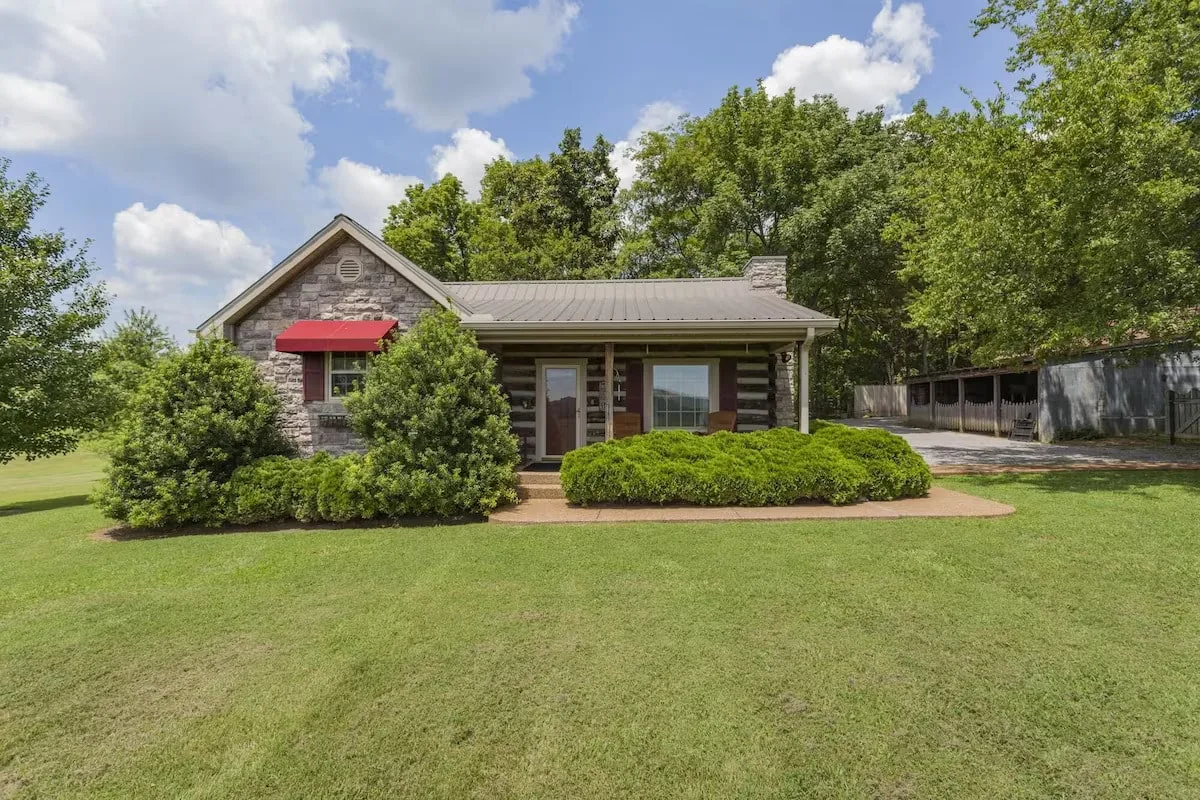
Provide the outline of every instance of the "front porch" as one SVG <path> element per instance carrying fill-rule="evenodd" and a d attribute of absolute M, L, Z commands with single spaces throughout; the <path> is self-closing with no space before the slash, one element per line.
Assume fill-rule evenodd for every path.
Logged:
<path fill-rule="evenodd" d="M 657 429 L 681 429 L 703 432 L 714 412 L 733 412 L 733 430 L 743 432 L 795 425 L 806 432 L 808 427 L 808 349 L 804 344 L 703 342 L 674 343 L 587 342 L 570 344 L 484 343 L 497 358 L 500 387 L 509 399 L 512 428 L 520 439 L 525 463 L 553 463 L 574 448 Z"/>

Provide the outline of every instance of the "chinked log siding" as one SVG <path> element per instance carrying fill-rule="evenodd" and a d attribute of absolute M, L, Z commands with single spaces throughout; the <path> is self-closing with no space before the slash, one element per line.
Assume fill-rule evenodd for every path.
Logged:
<path fill-rule="evenodd" d="M 678 359 L 712 359 L 732 370 L 733 378 L 718 376 L 720 404 L 724 410 L 728 398 L 736 392 L 737 431 L 763 430 L 774 425 L 774 358 L 764 345 L 637 345 L 617 344 L 614 353 L 616 384 L 614 388 L 614 412 L 632 411 L 643 416 L 643 430 L 649 429 L 642 401 L 651 388 L 643 381 L 641 373 L 646 361 Z M 588 444 L 604 440 L 605 424 L 603 404 L 604 390 L 604 349 L 602 345 L 509 345 L 495 348 L 501 389 L 509 398 L 512 429 L 525 443 L 525 453 L 535 453 L 537 362 L 544 359 L 587 360 L 585 437 Z M 638 375 L 630 380 L 630 366 L 639 371 Z"/>

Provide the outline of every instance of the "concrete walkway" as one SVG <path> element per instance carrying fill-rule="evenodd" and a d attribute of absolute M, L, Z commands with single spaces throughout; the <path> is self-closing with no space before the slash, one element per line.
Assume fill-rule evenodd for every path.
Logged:
<path fill-rule="evenodd" d="M 531 499 L 492 514 L 488 522 L 502 524 L 640 522 L 759 521 L 778 521 L 824 519 L 895 519 L 907 517 L 992 517 L 1010 515 L 1015 509 L 1011 506 L 934 486 L 928 497 L 884 502 L 865 502 L 847 506 L 833 506 L 815 503 L 795 506 L 751 508 L 739 507 L 653 506 L 619 506 L 583 507 L 569 505 L 565 500 L 545 499 Z"/>
<path fill-rule="evenodd" d="M 1200 448 L 1189 446 L 1145 446 L 1066 444 L 1044 444 L 1036 442 L 1014 442 L 1007 439 L 981 434 L 908 427 L 902 420 L 881 418 L 865 420 L 841 420 L 844 424 L 860 427 L 880 427 L 902 436 L 923 456 L 935 473 L 1038 470 L 1047 468 L 1092 469 L 1200 468 Z"/>

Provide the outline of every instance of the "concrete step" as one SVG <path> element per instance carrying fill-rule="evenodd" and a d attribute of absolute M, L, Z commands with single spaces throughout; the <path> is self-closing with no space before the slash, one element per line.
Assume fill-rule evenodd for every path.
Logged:
<path fill-rule="evenodd" d="M 525 486 L 548 485 L 560 486 L 560 477 L 558 472 L 542 472 L 524 471 L 518 473 L 518 483 Z"/>
<path fill-rule="evenodd" d="M 544 499 L 565 499 L 565 495 L 560 485 L 556 484 L 537 484 L 529 485 L 519 484 L 517 490 L 518 496 L 521 500 Z"/>

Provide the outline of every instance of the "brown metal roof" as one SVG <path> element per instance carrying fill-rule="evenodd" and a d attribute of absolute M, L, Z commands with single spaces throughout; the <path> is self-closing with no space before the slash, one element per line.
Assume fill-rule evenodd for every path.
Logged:
<path fill-rule="evenodd" d="M 454 296 L 460 298 L 477 313 L 505 322 L 652 322 L 721 320 L 726 321 L 804 321 L 833 319 L 811 309 L 786 301 L 769 291 L 752 289 L 748 280 L 741 278 L 573 281 L 456 282 L 445 284 Z"/>

